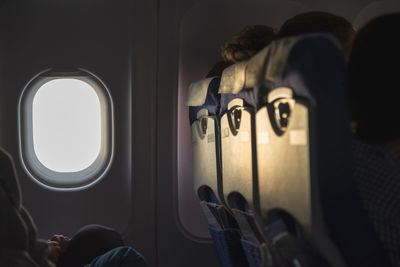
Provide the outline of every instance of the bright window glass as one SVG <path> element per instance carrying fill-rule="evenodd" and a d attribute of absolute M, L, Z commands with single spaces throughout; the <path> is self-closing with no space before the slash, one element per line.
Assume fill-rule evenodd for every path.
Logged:
<path fill-rule="evenodd" d="M 70 78 L 60 78 L 51 80 L 42 85 L 38 90 L 33 99 L 32 114 L 32 123 L 33 145 L 34 151 L 38 159 L 44 166 L 53 171 L 70 173 L 83 170 L 90 166 L 96 159 L 100 153 L 101 143 L 101 113 L 99 97 L 93 87 L 86 82 L 78 79 Z"/>

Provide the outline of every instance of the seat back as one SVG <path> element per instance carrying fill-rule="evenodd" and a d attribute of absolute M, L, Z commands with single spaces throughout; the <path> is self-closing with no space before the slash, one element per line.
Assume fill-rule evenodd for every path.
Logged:
<path fill-rule="evenodd" d="M 241 240 L 242 246 L 245 252 L 250 267 L 268 266 L 270 259 L 269 252 L 255 215 L 255 211 L 259 210 L 258 192 L 255 189 L 258 183 L 257 166 L 257 157 L 255 144 L 255 122 L 256 100 L 253 90 L 244 87 L 245 81 L 245 74 L 247 62 L 241 62 L 233 65 L 225 69 L 222 75 L 219 91 L 221 95 L 221 146 L 223 195 L 227 202 L 227 206 L 232 212 L 243 236 Z"/>
<path fill-rule="evenodd" d="M 205 215 L 209 223 L 209 230 L 212 237 L 223 267 L 247 267 L 248 265 L 240 242 L 241 234 L 229 210 L 224 206 L 225 202 L 223 192 L 221 169 L 220 126 L 219 115 L 220 97 L 218 90 L 221 78 L 216 77 L 207 79 L 192 84 L 189 89 L 189 97 L 187 103 L 189 110 L 192 133 L 193 167 L 194 189 L 200 200 Z"/>
<path fill-rule="evenodd" d="M 344 60 L 339 47 L 331 37 L 320 35 L 307 35 L 303 36 L 275 41 L 271 46 L 266 49 L 270 51 L 261 53 L 248 63 L 249 80 L 258 80 L 255 86 L 260 101 L 256 116 L 258 187 L 260 198 L 260 214 L 263 222 L 267 222 L 271 211 L 283 212 L 289 215 L 300 225 L 306 237 L 316 243 L 320 251 L 332 266 L 344 266 L 344 260 L 326 233 L 322 215 L 319 184 L 328 182 L 326 176 L 327 166 L 322 167 L 322 163 L 318 158 L 318 138 L 327 142 L 332 142 L 317 129 L 328 125 L 319 125 L 315 118 L 319 114 L 323 112 L 320 108 L 321 101 L 319 96 L 328 94 L 333 101 L 342 101 L 346 88 L 346 76 Z M 338 139 L 345 140 L 349 137 L 341 129 L 346 128 L 346 117 L 340 116 L 329 123 L 330 131 L 335 132 Z M 331 104 L 331 113 L 335 113 L 335 106 Z M 261 57 L 264 57 L 264 64 L 260 67 Z M 342 149 L 346 148 L 346 143 L 340 143 L 344 146 L 336 149 Z M 324 118 L 329 121 L 329 116 L 325 113 Z M 331 167 L 328 172 L 336 172 Z M 344 166 L 340 163 L 333 163 Z"/>
<path fill-rule="evenodd" d="M 298 97 L 307 98 L 309 103 L 309 138 L 310 160 L 311 206 L 311 236 L 320 250 L 333 266 L 364 266 L 371 263 L 365 255 L 367 251 L 375 251 L 375 255 L 379 258 L 383 249 L 359 197 L 357 188 L 352 173 L 350 121 L 348 117 L 347 90 L 347 70 L 345 61 L 339 44 L 331 36 L 315 35 L 304 36 L 291 49 L 280 77 L 276 83 L 278 87 L 282 84 L 289 85 Z M 340 253 L 342 260 L 338 260 Z"/>
<path fill-rule="evenodd" d="M 217 93 L 220 81 L 219 77 L 213 77 L 192 84 L 189 88 L 189 95 L 187 103 L 189 107 L 189 113 L 191 126 L 193 158 L 193 169 L 194 189 L 200 200 L 219 204 L 223 202 L 221 192 L 222 190 L 220 160 L 219 131 L 219 120 L 218 116 L 220 100 Z"/>
<path fill-rule="evenodd" d="M 254 131 L 255 127 L 253 98 L 252 91 L 247 90 L 243 90 L 246 62 L 235 64 L 225 69 L 222 74 L 219 92 L 221 95 L 221 109 L 220 113 L 221 119 L 221 150 L 223 182 L 223 194 L 229 208 L 237 208 L 245 206 L 253 210 L 256 202 L 252 201 L 254 196 L 253 185 L 257 178 L 257 170 L 255 167 L 255 154 Z"/>

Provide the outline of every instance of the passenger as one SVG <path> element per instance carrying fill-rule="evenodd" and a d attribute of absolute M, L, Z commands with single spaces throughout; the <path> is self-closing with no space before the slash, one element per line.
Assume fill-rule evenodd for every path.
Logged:
<path fill-rule="evenodd" d="M 399 100 L 397 92 L 399 91 L 398 78 L 400 67 L 400 39 L 397 35 L 400 24 L 400 14 L 391 14 L 374 19 L 359 31 L 355 39 L 349 63 L 350 93 L 350 106 L 352 118 L 356 123 L 356 140 L 353 146 L 354 174 L 359 190 L 360 195 L 378 234 L 394 266 L 400 266 L 400 119 Z"/>
<path fill-rule="evenodd" d="M 217 63 L 216 63 L 208 73 L 206 76 L 206 78 L 209 78 L 217 76 L 221 76 L 224 69 L 228 67 L 233 64 L 233 62 L 227 61 L 221 61 Z"/>
<path fill-rule="evenodd" d="M 352 43 L 355 33 L 352 25 L 345 18 L 331 14 L 326 12 L 316 11 L 312 11 L 300 14 L 299 14 L 287 20 L 281 27 L 279 33 L 278 32 L 279 37 L 287 37 L 304 34 L 321 32 L 322 33 L 329 33 L 336 37 L 339 40 L 343 47 L 346 59 L 348 59 L 351 51 Z"/>
<path fill-rule="evenodd" d="M 261 50 L 266 46 L 276 39 L 276 35 L 273 28 L 263 25 L 248 25 L 238 33 L 230 39 L 226 41 L 222 48 L 221 54 L 222 60 L 215 64 L 206 76 L 206 78 L 217 76 L 221 76 L 224 69 L 235 63 L 246 60 L 250 59 L 254 55 Z"/>
<path fill-rule="evenodd" d="M 112 229 L 101 225 L 88 225 L 83 227 L 70 239 L 66 236 L 62 235 L 55 235 L 48 241 L 51 251 L 49 258 L 53 262 L 59 267 L 63 267 L 88 266 L 92 267 L 111 266 L 123 266 L 142 267 L 146 266 L 143 256 L 139 253 L 131 248 L 125 246 L 121 236 L 119 233 Z"/>
<path fill-rule="evenodd" d="M 234 63 L 250 59 L 254 55 L 268 45 L 277 38 L 274 29 L 268 26 L 262 25 L 248 25 L 224 44 L 221 55 L 224 61 L 229 63 Z"/>

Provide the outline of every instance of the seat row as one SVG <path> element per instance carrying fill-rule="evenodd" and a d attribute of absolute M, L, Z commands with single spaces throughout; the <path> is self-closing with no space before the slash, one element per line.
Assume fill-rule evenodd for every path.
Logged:
<path fill-rule="evenodd" d="M 350 137 L 346 98 L 346 65 L 340 46 L 330 35 L 313 34 L 275 41 L 246 62 L 237 63 L 225 69 L 221 77 L 213 77 L 190 84 L 188 101 L 192 139 L 194 188 L 209 222 L 209 228 L 224 266 L 288 266 L 296 266 L 296 261 L 303 266 L 353 266 L 363 256 L 345 249 L 352 245 L 369 246 L 368 242 L 351 239 L 348 229 L 357 236 L 367 235 L 371 229 L 357 228 L 368 217 L 364 213 L 351 178 Z"/>

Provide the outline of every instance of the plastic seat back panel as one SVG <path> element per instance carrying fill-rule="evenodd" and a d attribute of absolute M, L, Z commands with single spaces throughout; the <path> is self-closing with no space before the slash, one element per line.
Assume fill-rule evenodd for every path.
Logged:
<path fill-rule="evenodd" d="M 253 179 L 254 175 L 253 170 L 253 138 L 252 129 L 254 129 L 254 121 L 251 108 L 244 108 L 242 99 L 233 99 L 229 105 L 231 107 L 228 112 L 222 115 L 221 120 L 221 140 L 223 187 L 224 198 L 228 199 L 229 194 L 236 192 L 240 193 L 247 201 L 251 209 L 253 206 Z M 238 127 L 235 127 L 235 120 Z"/>
<path fill-rule="evenodd" d="M 218 164 L 217 152 L 218 144 L 218 135 L 216 127 L 216 116 L 203 116 L 194 122 L 191 127 L 192 136 L 193 164 L 194 187 L 196 191 L 201 187 L 205 185 L 212 189 L 212 190 L 217 197 L 219 191 L 218 184 L 219 177 L 217 164 Z"/>
<path fill-rule="evenodd" d="M 258 172 L 260 199 L 261 216 L 266 217 L 268 211 L 277 208 L 283 209 L 293 215 L 303 227 L 309 230 L 312 224 L 312 219 L 310 171 L 310 159 L 308 125 L 308 111 L 307 107 L 300 103 L 295 103 L 287 130 L 282 136 L 277 135 L 270 122 L 268 111 L 265 106 L 256 113 L 257 150 Z"/>

